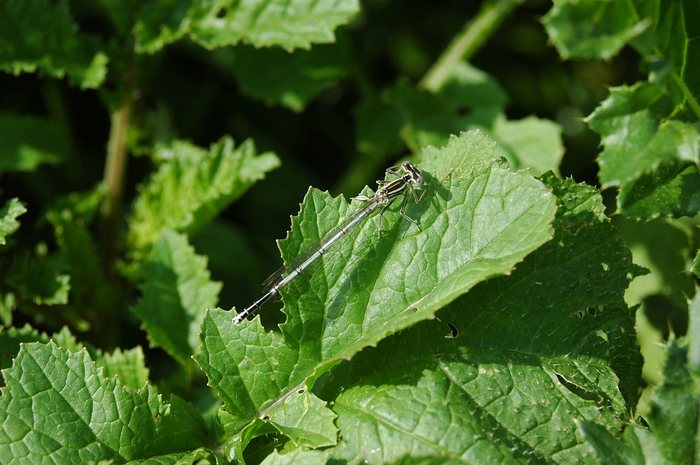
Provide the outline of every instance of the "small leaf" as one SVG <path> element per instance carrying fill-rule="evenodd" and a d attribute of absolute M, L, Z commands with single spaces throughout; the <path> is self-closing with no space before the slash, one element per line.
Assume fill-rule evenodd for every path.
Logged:
<path fill-rule="evenodd" d="M 152 250 L 143 267 L 144 281 L 141 287 L 143 297 L 133 310 L 143 323 L 149 339 L 153 346 L 162 348 L 184 365 L 188 363 L 197 346 L 199 330 L 205 311 L 216 306 L 221 283 L 211 281 L 206 265 L 207 261 L 205 257 L 198 256 L 188 243 L 186 236 L 166 231 Z"/>
<path fill-rule="evenodd" d="M 97 53 L 88 45 L 95 42 L 95 38 L 80 34 L 78 24 L 73 20 L 68 1 L 30 0 L 5 0 L 0 3 L 0 69 L 15 74 L 38 71 L 50 77 L 61 78 L 67 75 L 72 83 L 83 88 L 95 88 L 101 85 L 107 72 L 107 56 L 102 53 Z"/>
<path fill-rule="evenodd" d="M 336 444 L 338 431 L 334 423 L 337 415 L 326 407 L 326 403 L 303 388 L 292 393 L 279 404 L 267 411 L 269 422 L 287 436 L 298 446 L 313 448 L 328 447 Z"/>
<path fill-rule="evenodd" d="M 547 171 L 557 172 L 564 153 L 564 148 L 562 140 L 562 130 L 559 125 L 549 120 L 532 117 L 528 117 L 518 120 L 508 120 L 503 117 L 499 117 L 495 121 L 490 131 L 489 131 L 507 153 L 506 157 L 515 168 L 529 168 L 533 175 L 537 176 Z"/>
<path fill-rule="evenodd" d="M 9 458 L 18 464 L 43 463 L 84 463 L 112 460 L 119 463 L 166 454 L 191 450 L 204 444 L 205 439 L 203 422 L 198 413 L 188 404 L 174 396 L 166 404 L 149 384 L 137 392 L 125 387 L 118 380 L 105 378 L 85 350 L 74 353 L 60 348 L 52 342 L 47 344 L 31 343 L 23 346 L 11 369 L 3 370 L 6 384 L 0 397 L 0 456 Z"/>
<path fill-rule="evenodd" d="M 700 250 L 698 251 L 697 251 L 691 268 L 691 272 L 697 277 L 700 278 Z M 698 337 L 698 340 L 700 340 L 700 337 Z"/>
<path fill-rule="evenodd" d="M 421 229 L 402 218 L 398 211 L 386 211 L 382 218 L 384 233 L 380 234 L 376 220 L 364 221 L 343 243 L 332 262 L 319 261 L 319 278 L 311 288 L 300 283 L 304 292 L 282 289 L 287 321 L 280 326 L 281 334 L 264 331 L 257 318 L 234 326 L 230 312 L 209 311 L 202 326 L 202 351 L 194 357 L 209 378 L 209 383 L 223 400 L 229 412 L 238 418 L 238 428 L 243 429 L 291 393 L 322 374 L 335 364 L 378 342 L 389 335 L 425 319 L 481 281 L 493 276 L 510 272 L 515 264 L 550 238 L 550 224 L 554 215 L 554 201 L 545 187 L 524 172 L 513 173 L 494 160 L 495 145 L 477 131 L 453 138 L 445 148 L 425 150 L 422 157 L 428 195 L 420 204 L 410 206 L 406 213 L 422 223 Z M 311 190 L 305 200 L 301 213 L 293 219 L 292 233 L 280 244 L 286 261 L 303 252 L 361 206 Z"/>
<path fill-rule="evenodd" d="M 142 189 L 134 204 L 128 238 L 131 246 L 139 250 L 149 247 L 158 239 L 163 231 L 170 229 L 180 232 L 194 232 L 206 224 L 228 205 L 239 197 L 258 180 L 262 179 L 267 172 L 279 166 L 279 159 L 269 152 L 258 155 L 251 140 L 236 148 L 232 139 L 224 137 L 207 151 L 185 142 L 177 142 L 157 150 L 156 157 L 162 162 L 157 171 Z"/>
<path fill-rule="evenodd" d="M 43 118 L 10 114 L 0 114 L 0 173 L 11 171 L 33 171 L 42 163 L 55 164 L 62 162 L 67 156 L 68 146 L 66 138 L 60 127 L 51 121 Z"/>
<path fill-rule="evenodd" d="M 27 211 L 24 205 L 16 197 L 7 201 L 4 206 L 0 209 L 0 245 L 6 245 L 6 237 L 14 233 L 19 228 L 20 224 L 16 219 Z"/>
<path fill-rule="evenodd" d="M 328 455 L 322 451 L 312 450 L 305 450 L 297 448 L 288 453 L 282 454 L 276 451 L 266 457 L 260 465 L 292 465 L 296 464 L 315 465 L 326 465 L 328 460 Z"/>

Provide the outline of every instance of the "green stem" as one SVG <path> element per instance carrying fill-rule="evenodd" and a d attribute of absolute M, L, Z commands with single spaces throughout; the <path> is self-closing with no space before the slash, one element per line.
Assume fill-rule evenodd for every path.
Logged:
<path fill-rule="evenodd" d="M 685 83 L 677 73 L 673 72 L 671 74 L 674 81 L 678 86 L 682 92 L 690 108 L 696 116 L 698 118 L 700 118 L 700 105 L 694 97 L 688 88 Z"/>
<path fill-rule="evenodd" d="M 123 187 L 127 161 L 127 138 L 130 122 L 131 110 L 130 93 L 127 92 L 123 104 L 111 115 L 111 124 L 103 182 L 105 190 L 105 194 L 100 211 L 100 248 L 103 265 L 107 275 L 111 275 L 112 266 L 116 253 L 116 246 L 118 222 L 121 211 L 121 203 L 123 195 Z"/>
<path fill-rule="evenodd" d="M 420 81 L 419 86 L 431 92 L 437 91 L 445 82 L 455 65 L 460 61 L 470 59 L 481 46 L 493 33 L 514 8 L 524 0 L 496 0 L 484 4 L 478 14 L 466 24 L 462 31 L 455 37 L 447 48 Z"/>

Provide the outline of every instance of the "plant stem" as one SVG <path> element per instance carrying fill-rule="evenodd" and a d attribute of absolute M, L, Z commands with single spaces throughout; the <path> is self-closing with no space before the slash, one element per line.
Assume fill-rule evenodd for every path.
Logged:
<path fill-rule="evenodd" d="M 127 92 L 122 105 L 111 115 L 111 126 L 107 150 L 107 155 L 103 180 L 105 191 L 105 195 L 100 210 L 100 248 L 103 266 L 107 276 L 111 275 L 112 266 L 116 253 L 116 245 L 118 222 L 120 216 L 124 179 L 127 161 L 126 142 L 130 122 L 131 110 L 130 93 Z"/>
<path fill-rule="evenodd" d="M 492 34 L 515 7 L 524 0 L 496 0 L 485 4 L 473 19 L 467 23 L 461 32 L 455 37 L 447 48 L 420 81 L 419 86 L 429 91 L 434 92 L 442 86 L 457 63 L 463 60 L 468 60 Z"/>

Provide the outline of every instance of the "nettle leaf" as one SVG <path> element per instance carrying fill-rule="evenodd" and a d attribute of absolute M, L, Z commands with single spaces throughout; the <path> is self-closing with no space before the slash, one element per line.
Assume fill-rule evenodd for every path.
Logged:
<path fill-rule="evenodd" d="M 40 165 L 44 163 L 51 164 L 58 164 L 66 158 L 68 150 L 68 144 L 64 134 L 58 125 L 48 119 L 36 117 L 15 115 L 15 114 L 0 114 L 0 173 L 10 171 L 33 171 Z"/>
<path fill-rule="evenodd" d="M 0 456 L 12 458 L 12 464 L 57 463 L 90 463 L 102 460 L 122 463 L 132 460 L 152 458 L 172 453 L 191 451 L 205 443 L 204 425 L 200 415 L 189 405 L 173 395 L 167 404 L 150 384 L 137 391 L 125 387 L 115 378 L 107 379 L 90 358 L 86 350 L 70 352 L 49 341 L 49 344 L 31 343 L 23 346 L 11 368 L 3 371 L 6 384 L 0 398 Z"/>
<path fill-rule="evenodd" d="M 141 286 L 143 297 L 133 310 L 142 321 L 152 346 L 161 347 L 183 364 L 187 364 L 198 345 L 199 329 L 206 309 L 216 307 L 221 283 L 211 281 L 206 258 L 197 255 L 192 247 L 188 244 L 186 236 L 166 230 L 152 250 L 143 267 L 144 282 Z"/>
<path fill-rule="evenodd" d="M 78 24 L 73 20 L 68 1 L 30 0 L 5 0 L 0 3 L 0 70 L 17 74 L 37 71 L 50 77 L 59 78 L 67 76 L 72 84 L 85 88 L 95 88 L 100 86 L 106 76 L 108 59 L 105 54 L 96 52 L 89 44 L 94 43 L 96 39 L 80 34 Z"/>
<path fill-rule="evenodd" d="M 157 171 L 141 189 L 133 207 L 128 238 L 133 248 L 140 250 L 151 246 L 167 228 L 180 232 L 193 232 L 205 225 L 228 205 L 239 197 L 257 181 L 263 178 L 267 172 L 279 166 L 279 159 L 270 152 L 258 154 L 252 141 L 248 140 L 236 148 L 231 137 L 224 137 L 207 151 L 185 142 L 180 141 L 157 149 L 156 157 L 162 162 Z"/>
<path fill-rule="evenodd" d="M 259 418 L 271 417 L 286 396 L 308 385 L 338 362 L 400 330 L 429 317 L 476 284 L 490 277 L 510 272 L 515 264 L 550 238 L 555 207 L 552 196 L 542 184 L 524 172 L 514 173 L 494 159 L 495 145 L 480 132 L 470 132 L 454 138 L 442 149 L 428 149 L 423 153 L 421 167 L 425 172 L 427 196 L 421 203 L 408 207 L 407 214 L 421 223 L 421 228 L 401 218 L 396 206 L 382 216 L 382 233 L 376 219 L 365 221 L 335 251 L 335 260 L 321 259 L 312 285 L 300 283 L 301 289 L 282 289 L 287 321 L 281 325 L 279 334 L 263 330 L 258 318 L 234 326 L 231 313 L 219 310 L 207 312 L 202 328 L 202 350 L 195 358 L 209 378 L 209 383 L 223 400 L 227 410 L 237 419 L 239 430 L 249 426 Z M 293 219 L 292 233 L 279 244 L 286 262 L 304 251 L 351 213 L 362 207 L 360 202 L 349 204 L 341 197 L 335 198 L 310 189 L 299 215 Z"/>
<path fill-rule="evenodd" d="M 231 66 L 243 92 L 250 96 L 261 100 L 269 104 L 279 104 L 298 112 L 302 111 L 309 101 L 347 75 L 349 70 L 349 60 L 346 47 L 335 44 L 315 46 L 310 50 L 298 50 L 290 52 L 277 48 L 257 49 L 252 47 L 240 46 L 234 50 Z"/>
<path fill-rule="evenodd" d="M 700 277 L 700 251 L 697 251 L 691 268 L 691 272 L 697 277 Z M 700 340 L 700 336 L 699 335 L 698 340 Z"/>
<path fill-rule="evenodd" d="M 660 88 L 650 83 L 638 83 L 630 87 L 625 86 L 611 89 L 610 96 L 586 119 L 589 126 L 600 135 L 604 147 L 598 158 L 600 168 L 599 177 L 604 186 L 621 186 L 618 205 L 622 213 L 634 217 L 649 219 L 659 216 L 693 214 L 693 209 L 697 202 L 697 190 L 692 187 L 697 184 L 697 168 L 687 167 L 700 161 L 700 133 L 696 125 L 676 119 L 668 119 L 673 110 L 672 102 Z"/>
<path fill-rule="evenodd" d="M 98 366 L 103 367 L 105 376 L 109 378 L 116 376 L 124 386 L 136 390 L 140 389 L 149 382 L 149 370 L 146 366 L 143 352 L 140 346 L 131 349 L 127 350 L 122 350 L 118 348 L 113 353 L 103 353 L 96 361 Z"/>
<path fill-rule="evenodd" d="M 450 135 L 469 128 L 480 128 L 498 141 L 499 155 L 505 157 L 514 168 L 529 167 L 537 176 L 548 170 L 556 171 L 563 155 L 560 126 L 552 121 L 530 117 L 520 120 L 507 120 L 504 113 L 507 96 L 495 80 L 485 73 L 465 63 L 459 63 L 441 88 L 434 93 L 413 86 L 403 81 L 385 90 L 378 99 L 371 99 L 363 103 L 358 110 L 358 145 L 361 151 L 371 155 L 400 152 L 404 144 L 415 153 L 430 145 L 444 145 Z"/>
<path fill-rule="evenodd" d="M 650 18 L 641 17 L 635 6 L 636 1 L 622 2 L 599 0 L 562 0 L 554 3 L 551 9 L 543 18 L 543 22 L 548 34 L 561 56 L 565 58 L 594 58 L 607 59 L 617 54 L 621 48 L 634 38 L 639 36 L 643 31 L 651 26 Z"/>
<path fill-rule="evenodd" d="M 588 59 L 592 58 L 607 59 L 617 54 L 624 45 L 631 44 L 641 53 L 645 60 L 658 66 L 660 62 L 666 61 L 678 79 L 672 79 L 676 85 L 681 84 L 684 89 L 682 99 L 692 99 L 696 107 L 700 92 L 700 79 L 695 71 L 700 65 L 700 54 L 694 44 L 700 37 L 700 12 L 693 3 L 682 0 L 635 0 L 620 2 L 601 0 L 565 0 L 556 2 L 544 19 L 544 25 L 553 43 L 564 58 L 575 58 Z"/>
<path fill-rule="evenodd" d="M 510 275 L 483 282 L 441 311 L 437 320 L 425 321 L 386 339 L 333 370 L 323 389 L 322 397 L 332 399 L 343 441 L 334 449 L 326 450 L 333 458 L 354 463 L 388 463 L 408 454 L 453 457 L 468 463 L 596 463 L 590 450 L 577 432 L 577 423 L 584 420 L 595 421 L 612 429 L 623 427 L 628 409 L 635 404 L 640 383 L 641 358 L 635 350 L 634 313 L 624 305 L 624 291 L 637 270 L 618 232 L 601 214 L 603 203 L 594 188 L 549 176 L 545 178 L 559 198 L 554 238 L 527 257 Z"/>
<path fill-rule="evenodd" d="M 0 210 L 0 245 L 5 245 L 7 236 L 11 235 L 19 228 L 20 224 L 17 220 L 17 218 L 27 212 L 26 208 L 19 199 L 14 198 L 5 202 L 4 206 Z"/>
<path fill-rule="evenodd" d="M 181 0 L 164 5 L 161 1 L 152 0 L 143 6 L 135 31 L 137 51 L 153 54 L 167 44 L 186 36 L 210 49 L 238 44 L 242 42 L 258 47 L 278 46 L 290 50 L 297 48 L 309 49 L 313 44 L 334 42 L 334 29 L 351 20 L 359 11 L 359 2 L 355 0 L 295 0 L 289 3 L 278 0 L 269 0 L 265 2 L 249 1 L 240 2 L 229 0 L 220 1 L 202 0 L 189 1 Z"/>

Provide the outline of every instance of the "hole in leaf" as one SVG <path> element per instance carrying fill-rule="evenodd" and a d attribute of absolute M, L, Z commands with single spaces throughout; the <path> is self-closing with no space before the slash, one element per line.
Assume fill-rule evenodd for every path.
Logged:
<path fill-rule="evenodd" d="M 594 392 L 586 390 L 586 389 L 568 380 L 562 375 L 555 372 L 558 382 L 568 390 L 580 398 L 584 400 L 593 401 L 597 403 L 602 403 L 603 400 L 601 396 Z"/>
<path fill-rule="evenodd" d="M 595 317 L 597 314 L 597 309 L 594 307 L 588 307 L 587 312 L 589 316 Z"/>
<path fill-rule="evenodd" d="M 297 392 L 297 394 L 302 394 L 306 391 L 303 389 L 299 389 Z"/>
<path fill-rule="evenodd" d="M 448 326 L 450 330 L 450 335 L 446 336 L 448 338 L 456 338 L 460 335 L 460 331 L 458 327 L 450 323 L 447 323 Z"/>

